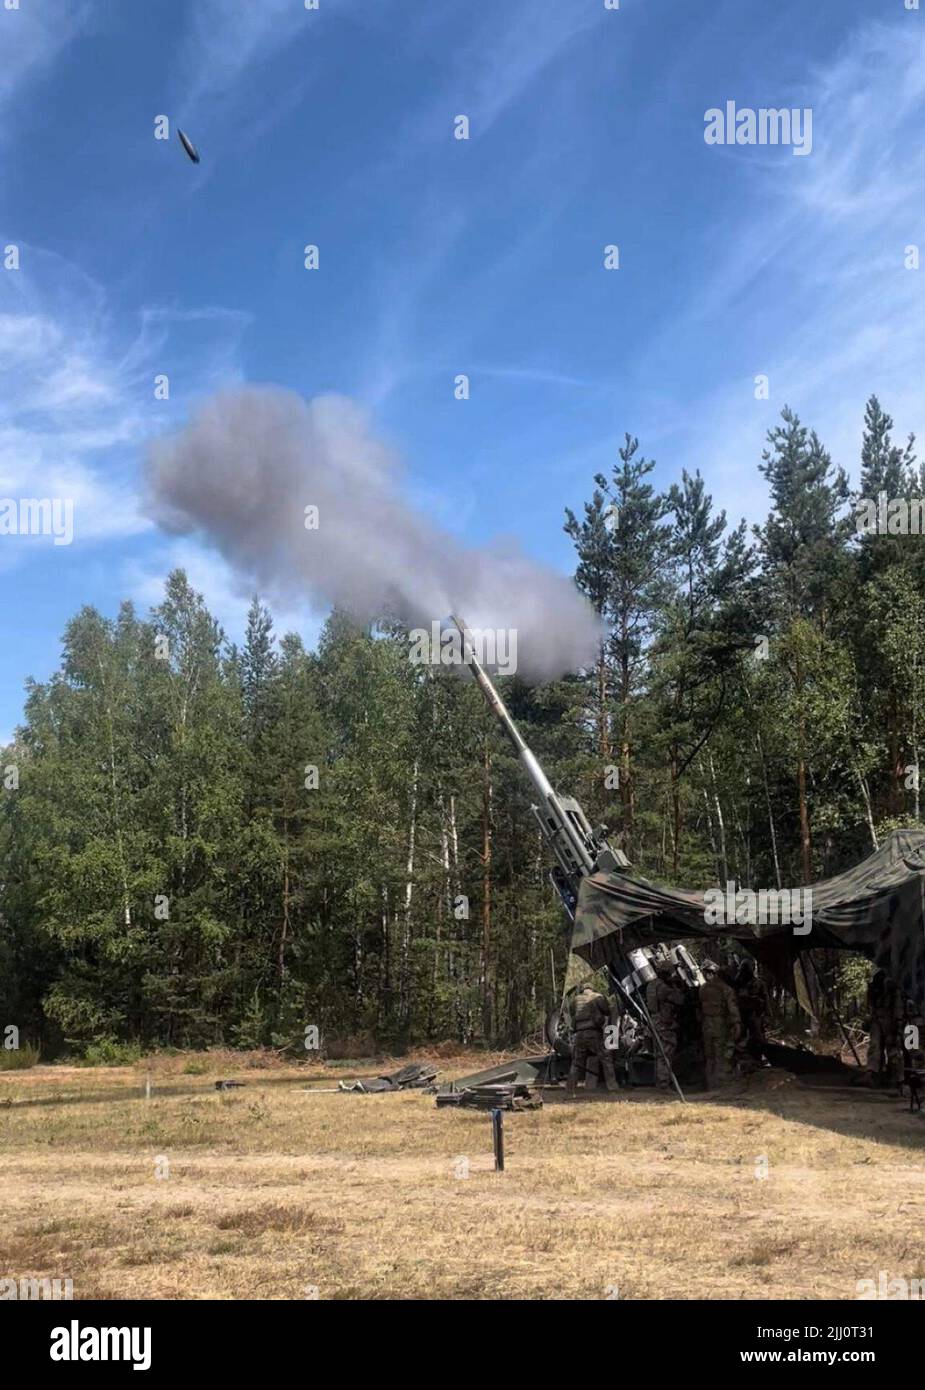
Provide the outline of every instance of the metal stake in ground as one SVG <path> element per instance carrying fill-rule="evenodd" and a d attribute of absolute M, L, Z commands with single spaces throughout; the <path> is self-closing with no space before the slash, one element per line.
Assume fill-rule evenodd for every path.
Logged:
<path fill-rule="evenodd" d="M 491 1111 L 493 1146 L 496 1171 L 504 1171 L 504 1145 L 503 1110 L 495 1108 Z"/>

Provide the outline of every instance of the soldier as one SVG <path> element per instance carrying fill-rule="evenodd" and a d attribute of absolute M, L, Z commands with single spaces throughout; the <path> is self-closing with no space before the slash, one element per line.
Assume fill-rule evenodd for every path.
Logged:
<path fill-rule="evenodd" d="M 903 1074 L 904 1085 L 908 1085 L 910 1093 L 910 1109 L 921 1109 L 921 1094 L 925 1081 L 925 1018 L 921 1015 L 915 1002 L 907 999 L 906 1003 L 902 1042 Z"/>
<path fill-rule="evenodd" d="M 681 1015 L 686 996 L 676 981 L 673 965 L 667 959 L 655 963 L 657 978 L 646 986 L 646 1005 L 662 1043 L 665 1056 L 655 1043 L 656 1083 L 659 1089 L 668 1089 L 671 1084 L 669 1067 L 673 1072 L 678 1045 Z"/>
<path fill-rule="evenodd" d="M 767 989 L 757 976 L 753 959 L 747 958 L 742 961 L 736 978 L 735 987 L 745 1041 L 750 1053 L 759 1060 L 763 1057 L 766 1038 L 766 1027 L 769 1011 L 769 1001 Z"/>
<path fill-rule="evenodd" d="M 711 1090 L 731 1077 L 731 1059 L 735 1044 L 741 1034 L 741 1018 L 734 990 L 723 977 L 716 962 L 708 959 L 703 965 L 706 981 L 700 990 L 703 1046 L 707 1089 Z"/>
<path fill-rule="evenodd" d="M 567 1090 L 574 1091 L 580 1078 L 584 1080 L 586 1090 L 597 1088 L 597 1076 L 589 1082 L 587 1066 L 589 1058 L 593 1055 L 598 1059 L 598 1075 L 603 1071 L 608 1091 L 617 1091 L 617 1083 L 612 1053 L 605 1047 L 604 1030 L 610 1020 L 610 1012 L 607 1000 L 587 983 L 574 998 L 574 1010 L 575 1030 L 572 1053 L 572 1063 L 567 1082 Z"/>
<path fill-rule="evenodd" d="M 868 987 L 867 1001 L 871 1016 L 868 1056 L 868 1066 L 877 1085 L 902 1087 L 902 1054 L 903 998 L 896 985 L 883 969 L 877 969 L 872 977 Z"/>

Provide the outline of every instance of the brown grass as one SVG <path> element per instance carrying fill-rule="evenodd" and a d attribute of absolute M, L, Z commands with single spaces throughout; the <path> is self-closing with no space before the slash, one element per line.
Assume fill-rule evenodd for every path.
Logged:
<path fill-rule="evenodd" d="M 742 1096 L 693 1098 L 686 1107 L 644 1091 L 627 1100 L 585 1099 L 506 1117 L 507 1171 L 493 1172 L 488 1115 L 435 1108 L 432 1095 L 311 1094 L 299 1088 L 378 1070 L 373 1064 L 294 1067 L 224 1053 L 144 1061 L 135 1068 L 40 1067 L 0 1077 L 0 1152 L 4 1218 L 0 1234 L 0 1277 L 73 1278 L 75 1298 L 262 1299 L 325 1298 L 606 1298 L 618 1288 L 620 1298 L 854 1298 L 858 1279 L 887 1274 L 923 1278 L 925 1182 L 921 1161 L 925 1120 L 883 1095 L 826 1094 L 766 1080 Z M 441 1057 L 441 1077 L 473 1070 L 473 1059 Z M 242 1090 L 216 1093 L 213 1080 L 234 1075 L 248 1082 Z M 151 1101 L 143 1099 L 148 1070 L 155 1085 Z M 755 1176 L 766 1155 L 768 1178 Z"/>

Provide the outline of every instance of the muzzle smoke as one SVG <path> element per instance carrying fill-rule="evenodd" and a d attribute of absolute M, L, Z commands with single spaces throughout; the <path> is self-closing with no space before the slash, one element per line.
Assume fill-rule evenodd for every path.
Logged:
<path fill-rule="evenodd" d="M 364 622 L 387 615 L 424 627 L 454 611 L 461 612 L 472 627 L 516 629 L 521 672 L 537 679 L 554 677 L 592 661 L 599 641 L 599 624 L 592 609 L 569 580 L 533 562 L 512 542 L 485 548 L 466 547 L 401 496 L 398 464 L 393 452 L 371 435 L 364 412 L 345 397 L 326 396 L 307 401 L 292 392 L 272 387 L 246 387 L 210 398 L 179 433 L 154 442 L 147 461 L 148 511 L 161 526 L 174 533 L 200 533 L 264 593 L 289 601 L 309 598 L 314 606 L 337 605 Z"/>

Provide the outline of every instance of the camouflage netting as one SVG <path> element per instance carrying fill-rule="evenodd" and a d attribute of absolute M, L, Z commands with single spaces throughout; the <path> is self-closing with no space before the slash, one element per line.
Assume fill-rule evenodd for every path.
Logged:
<path fill-rule="evenodd" d="M 815 948 L 856 950 L 888 972 L 907 996 L 925 1010 L 925 831 L 901 830 L 893 832 L 880 848 L 850 870 L 813 885 L 811 930 L 805 935 L 792 925 L 707 924 L 705 893 L 662 888 L 642 878 L 624 873 L 596 873 L 582 881 L 571 949 L 596 969 L 615 962 L 620 952 L 664 941 L 698 939 L 707 944 L 726 937 L 742 944 L 782 983 L 799 993 L 793 970 L 803 952 Z"/>

